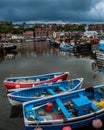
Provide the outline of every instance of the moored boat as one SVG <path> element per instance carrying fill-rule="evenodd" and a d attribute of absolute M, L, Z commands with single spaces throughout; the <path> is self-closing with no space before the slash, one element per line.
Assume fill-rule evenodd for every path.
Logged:
<path fill-rule="evenodd" d="M 77 52 L 90 52 L 91 50 L 91 44 L 87 43 L 85 44 L 81 44 L 75 46 L 77 46 L 77 50 L 76 48 Z"/>
<path fill-rule="evenodd" d="M 3 53 L 9 52 L 17 49 L 17 46 L 13 43 L 1 43 L 1 46 Z"/>
<path fill-rule="evenodd" d="M 67 52 L 68 51 L 72 52 L 76 52 L 77 48 L 76 45 L 64 45 L 60 47 L 60 50 L 63 51 Z"/>
<path fill-rule="evenodd" d="M 96 53 L 96 59 L 99 60 L 104 60 L 104 51 L 96 51 L 95 55 Z"/>
<path fill-rule="evenodd" d="M 100 40 L 98 46 L 98 47 L 95 52 L 96 58 L 98 60 L 104 60 L 104 40 Z"/>
<path fill-rule="evenodd" d="M 98 49 L 102 51 L 104 51 L 104 40 L 100 40 L 98 45 Z"/>
<path fill-rule="evenodd" d="M 83 127 L 89 125 L 91 125 L 94 120 L 98 119 L 102 120 L 104 117 L 104 85 L 98 85 L 100 86 L 95 86 L 91 87 L 64 93 L 63 94 L 55 95 L 51 97 L 40 99 L 35 101 L 35 100 L 23 103 L 23 114 L 25 126 L 25 130 L 33 130 L 37 128 L 41 128 L 43 130 L 54 130 L 52 129 L 58 130 L 62 130 L 62 128 L 66 126 L 70 126 L 73 130 L 73 128 L 78 128 Z"/>
<path fill-rule="evenodd" d="M 69 75 L 69 72 L 55 72 L 57 73 L 52 73 L 40 75 L 29 76 L 23 77 L 13 77 L 7 78 L 3 81 L 4 85 L 7 89 L 9 91 L 15 91 L 19 89 L 31 88 L 31 87 L 35 86 L 44 85 L 45 83 L 49 84 L 48 83 L 56 82 L 61 80 L 62 81 L 67 79 Z"/>
<path fill-rule="evenodd" d="M 12 105 L 22 105 L 22 103 L 27 101 L 40 99 L 44 97 L 48 97 L 53 95 L 58 94 L 69 91 L 73 91 L 77 89 L 80 89 L 83 83 L 83 78 L 74 78 L 76 79 L 64 80 L 66 81 L 55 82 L 50 84 L 46 84 L 41 86 L 29 88 L 28 89 L 20 90 L 7 94 L 7 96 L 9 100 Z"/>

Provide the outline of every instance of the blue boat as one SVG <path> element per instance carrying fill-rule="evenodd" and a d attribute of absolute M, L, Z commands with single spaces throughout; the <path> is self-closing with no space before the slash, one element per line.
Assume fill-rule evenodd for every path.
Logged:
<path fill-rule="evenodd" d="M 96 58 L 97 60 L 101 60 L 104 61 L 104 52 L 102 51 L 96 51 L 95 55 L 96 53 Z"/>
<path fill-rule="evenodd" d="M 76 52 L 77 48 L 76 45 L 62 45 L 64 46 L 60 46 L 60 50 L 65 52 L 69 51 L 74 52 Z"/>
<path fill-rule="evenodd" d="M 96 58 L 97 60 L 101 60 L 104 61 L 104 40 L 100 40 L 98 46 L 98 47 L 95 52 Z"/>
<path fill-rule="evenodd" d="M 96 73 L 94 74 L 98 74 L 100 71 L 100 73 L 104 73 L 104 60 L 96 60 L 92 62 L 92 70 Z"/>
<path fill-rule="evenodd" d="M 77 78 L 75 79 L 67 80 L 54 83 L 42 85 L 37 87 L 35 85 L 34 87 L 22 90 L 20 90 L 7 94 L 7 96 L 10 102 L 13 106 L 21 105 L 22 103 L 27 101 L 40 99 L 46 97 L 52 96 L 53 94 L 57 94 L 57 95 L 64 92 L 69 91 L 71 91 L 81 88 L 83 82 L 83 78 Z"/>
<path fill-rule="evenodd" d="M 98 45 L 98 49 L 102 51 L 104 51 L 104 40 L 100 40 Z"/>
<path fill-rule="evenodd" d="M 83 127 L 89 125 L 93 124 L 91 123 L 98 119 L 101 120 L 104 118 L 104 85 L 98 85 L 100 86 L 95 86 L 78 90 L 73 91 L 64 93 L 58 95 L 54 95 L 51 97 L 47 97 L 35 101 L 35 100 L 23 103 L 23 113 L 25 128 L 25 130 L 33 130 L 36 128 L 40 128 L 43 130 L 61 130 L 66 126 L 70 126 L 72 129 L 77 128 Z"/>

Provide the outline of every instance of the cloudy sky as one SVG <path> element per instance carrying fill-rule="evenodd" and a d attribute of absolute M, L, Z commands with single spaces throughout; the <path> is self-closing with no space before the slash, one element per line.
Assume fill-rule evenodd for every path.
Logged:
<path fill-rule="evenodd" d="M 0 0 L 0 22 L 1 20 L 5 21 L 20 22 L 88 22 L 104 22 L 104 0 Z"/>

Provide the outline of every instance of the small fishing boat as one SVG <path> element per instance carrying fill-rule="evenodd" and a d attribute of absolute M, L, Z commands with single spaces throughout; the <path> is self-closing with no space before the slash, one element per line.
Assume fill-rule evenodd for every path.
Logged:
<path fill-rule="evenodd" d="M 102 51 L 104 51 L 104 40 L 100 40 L 98 45 L 98 49 Z"/>
<path fill-rule="evenodd" d="M 41 85 L 43 86 L 34 87 L 22 90 L 20 90 L 7 94 L 7 96 L 9 100 L 12 105 L 22 105 L 22 103 L 30 100 L 35 100 L 40 99 L 46 96 L 46 97 L 51 96 L 52 96 L 53 93 L 51 92 L 54 92 L 54 94 L 59 94 L 63 92 L 76 90 L 77 89 L 81 88 L 83 82 L 83 78 L 78 78 L 74 79 L 68 80 L 57 82 L 55 82 L 51 84 Z"/>
<path fill-rule="evenodd" d="M 96 58 L 98 60 L 104 60 L 104 40 L 100 40 L 97 48 L 95 52 Z"/>
<path fill-rule="evenodd" d="M 97 60 L 101 60 L 104 61 L 104 51 L 96 51 L 95 55 L 96 53 L 96 58 Z"/>
<path fill-rule="evenodd" d="M 67 79 L 69 75 L 69 72 L 56 72 L 58 73 L 53 73 L 41 75 L 34 76 L 20 77 L 13 77 L 7 78 L 3 81 L 4 85 L 7 89 L 9 91 L 15 91 L 19 89 L 23 89 L 30 88 L 34 86 L 38 86 L 42 85 L 46 83 L 48 84 L 49 83 L 56 82 L 62 80 L 62 81 Z"/>
<path fill-rule="evenodd" d="M 76 45 L 77 47 L 76 46 L 77 50 L 76 48 L 77 52 L 90 52 L 91 50 L 91 44 L 85 43 L 87 44 L 82 44 Z"/>
<path fill-rule="evenodd" d="M 94 74 L 98 74 L 100 71 L 100 73 L 104 73 L 104 60 L 96 60 L 92 62 L 92 70 L 96 73 Z"/>
<path fill-rule="evenodd" d="M 23 113 L 25 128 L 25 130 L 35 130 L 36 128 L 40 128 L 43 130 L 62 130 L 64 126 L 69 126 L 73 129 L 82 127 L 93 124 L 93 122 L 97 119 L 99 119 L 101 121 L 104 117 L 104 85 L 98 85 L 100 86 L 95 86 L 87 88 L 77 90 L 60 94 L 58 95 L 54 95 L 51 97 L 46 97 L 42 99 L 34 100 L 26 102 L 23 103 Z"/>
<path fill-rule="evenodd" d="M 64 45 L 60 47 L 60 50 L 63 51 L 68 52 L 66 51 L 76 52 L 77 48 L 75 45 Z"/>
<path fill-rule="evenodd" d="M 3 52 L 9 52 L 17 49 L 17 48 L 16 44 L 12 43 L 2 43 L 0 44 Z"/>
<path fill-rule="evenodd" d="M 49 47 L 52 48 L 59 48 L 60 44 L 59 41 L 52 40 L 54 41 L 50 40 L 47 42 L 49 43 Z"/>

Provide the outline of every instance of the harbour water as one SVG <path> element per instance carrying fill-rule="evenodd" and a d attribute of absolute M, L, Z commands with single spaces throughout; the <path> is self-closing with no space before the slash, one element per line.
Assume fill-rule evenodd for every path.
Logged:
<path fill-rule="evenodd" d="M 12 107 L 8 100 L 6 96 L 7 92 L 6 88 L 3 84 L 3 80 L 7 77 L 14 76 L 28 76 L 49 73 L 64 71 L 68 71 L 70 73 L 69 78 L 73 78 L 82 77 L 84 78 L 84 82 L 82 87 L 90 87 L 96 85 L 103 84 L 104 82 L 104 73 L 92 69 L 92 64 L 95 60 L 95 58 L 91 53 L 75 54 L 67 52 L 66 53 L 62 52 L 60 52 L 58 48 L 49 48 L 49 47 L 48 43 L 43 42 L 39 42 L 37 43 L 26 43 L 18 44 L 17 52 L 13 52 L 10 54 L 6 54 L 1 56 L 0 59 L 0 130 L 24 130 L 24 123 L 22 113 L 22 108 L 20 107 Z M 87 129 L 92 130 L 94 129 L 91 125 L 87 127 L 83 129 Z M 104 127 L 100 129 L 103 130 L 104 128 Z M 82 130 L 82 128 L 77 129 Z"/>

